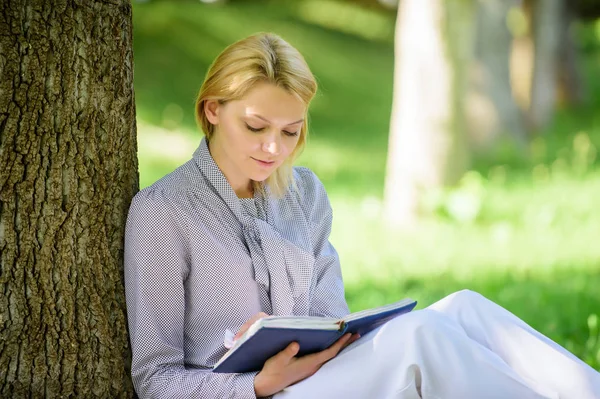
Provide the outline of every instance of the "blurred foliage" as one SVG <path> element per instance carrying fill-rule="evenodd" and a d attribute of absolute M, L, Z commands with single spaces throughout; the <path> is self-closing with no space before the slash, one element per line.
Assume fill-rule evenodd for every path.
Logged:
<path fill-rule="evenodd" d="M 411 232 L 385 228 L 381 205 L 392 94 L 394 12 L 347 1 L 252 1 L 207 5 L 192 1 L 156 1 L 134 4 L 135 83 L 138 120 L 141 185 L 145 187 L 189 158 L 200 140 L 193 116 L 193 101 L 211 60 L 229 43 L 258 31 L 275 31 L 301 50 L 319 80 L 320 90 L 311 108 L 311 134 L 308 147 L 298 162 L 310 167 L 321 177 L 330 194 L 335 216 L 331 240 L 340 254 L 350 308 L 357 310 L 412 296 L 423 307 L 452 292 L 464 288 L 476 290 L 510 310 L 600 370 L 600 342 L 598 320 L 600 313 L 600 244 L 600 212 L 597 201 L 600 196 L 600 78 L 600 20 L 578 23 L 573 29 L 582 53 L 590 103 L 576 109 L 559 109 L 553 125 L 531 141 L 528 158 L 508 141 L 501 142 L 489 153 L 476 157 L 474 167 L 457 186 L 427 194 L 423 207 L 435 212 Z"/>
<path fill-rule="evenodd" d="M 385 41 L 367 39 L 369 33 L 344 33 L 313 18 L 309 21 L 299 9 L 299 4 L 314 4 L 309 2 L 285 2 L 259 1 L 235 3 L 235 7 L 227 5 L 206 5 L 193 1 L 154 1 L 135 5 L 134 16 L 135 86 L 139 121 L 174 132 L 186 132 L 188 137 L 198 137 L 193 114 L 193 102 L 210 62 L 227 44 L 258 31 L 275 31 L 294 44 L 304 55 L 318 79 L 320 90 L 311 107 L 310 123 L 311 129 L 310 147 L 312 155 L 303 157 L 303 162 L 320 170 L 320 175 L 326 183 L 335 181 L 338 187 L 353 191 L 357 188 L 375 195 L 380 193 L 384 170 L 392 93 L 393 47 L 391 30 Z M 160 158 L 144 157 L 145 148 L 141 148 L 140 160 L 143 170 L 154 170 L 164 172 Z M 341 10 L 327 6 L 312 10 L 317 14 L 327 12 L 327 19 L 336 20 Z M 149 184 L 157 175 L 141 174 L 142 186 Z M 182 147 L 180 160 L 192 154 L 188 145 Z M 338 159 L 355 159 L 358 163 L 348 165 Z M 158 154 L 162 153 L 164 146 L 157 144 Z M 389 25 L 393 26 L 394 18 L 389 16 Z M 342 8 L 347 6 L 347 2 L 338 2 Z M 366 152 L 372 157 L 360 156 Z M 140 146 L 147 145 L 141 139 Z"/>

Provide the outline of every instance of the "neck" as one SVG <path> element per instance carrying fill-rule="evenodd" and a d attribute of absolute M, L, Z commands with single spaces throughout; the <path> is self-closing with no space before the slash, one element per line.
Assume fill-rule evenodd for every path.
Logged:
<path fill-rule="evenodd" d="M 249 185 L 246 189 L 242 189 L 236 190 L 234 187 L 234 192 L 235 192 L 238 198 L 252 198 L 254 195 L 254 191 L 251 181 Z"/>
<path fill-rule="evenodd" d="M 234 191 L 238 198 L 252 198 L 254 193 L 252 181 L 248 179 L 234 179 L 235 174 L 230 171 L 230 166 L 227 161 L 225 156 L 222 156 L 219 146 L 211 142 L 207 141 L 207 146 L 212 158 Z"/>

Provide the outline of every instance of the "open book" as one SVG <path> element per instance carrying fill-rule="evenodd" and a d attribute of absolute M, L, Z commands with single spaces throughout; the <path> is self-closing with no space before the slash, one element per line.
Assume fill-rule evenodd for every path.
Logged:
<path fill-rule="evenodd" d="M 290 342 L 297 342 L 300 346 L 298 357 L 326 349 L 345 333 L 359 333 L 361 337 L 395 317 L 411 311 L 416 305 L 416 301 L 408 298 L 395 303 L 354 313 L 340 319 L 320 317 L 298 316 L 270 316 L 258 320 L 246 331 L 214 366 L 213 372 L 226 373 L 237 373 L 261 370 L 264 362 L 285 348 Z"/>

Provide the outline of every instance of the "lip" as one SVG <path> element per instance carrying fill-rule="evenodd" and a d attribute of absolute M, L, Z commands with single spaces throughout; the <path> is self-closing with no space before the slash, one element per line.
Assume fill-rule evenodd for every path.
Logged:
<path fill-rule="evenodd" d="M 275 163 L 275 161 L 265 161 L 258 159 L 252 157 L 252 159 L 256 161 L 259 165 L 266 167 L 269 167 L 274 165 Z"/>

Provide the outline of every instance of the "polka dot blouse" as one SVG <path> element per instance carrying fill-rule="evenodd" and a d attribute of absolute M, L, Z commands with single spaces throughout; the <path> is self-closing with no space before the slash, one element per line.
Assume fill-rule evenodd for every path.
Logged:
<path fill-rule="evenodd" d="M 258 312 L 276 315 L 305 315 L 339 317 L 348 314 L 337 253 L 328 240 L 331 227 L 332 213 L 324 187 L 310 169 L 294 167 L 296 186 L 280 198 L 257 196 L 247 199 L 239 199 L 213 160 L 204 138 L 192 159 L 151 186 L 140 191 L 132 201 L 127 222 L 125 244 L 125 283 L 130 339 L 133 353 L 132 376 L 137 393 L 142 398 L 255 398 L 253 382 L 256 373 L 226 374 L 212 373 L 211 368 L 226 351 L 223 341 L 226 330 L 237 331 L 244 322 Z"/>

